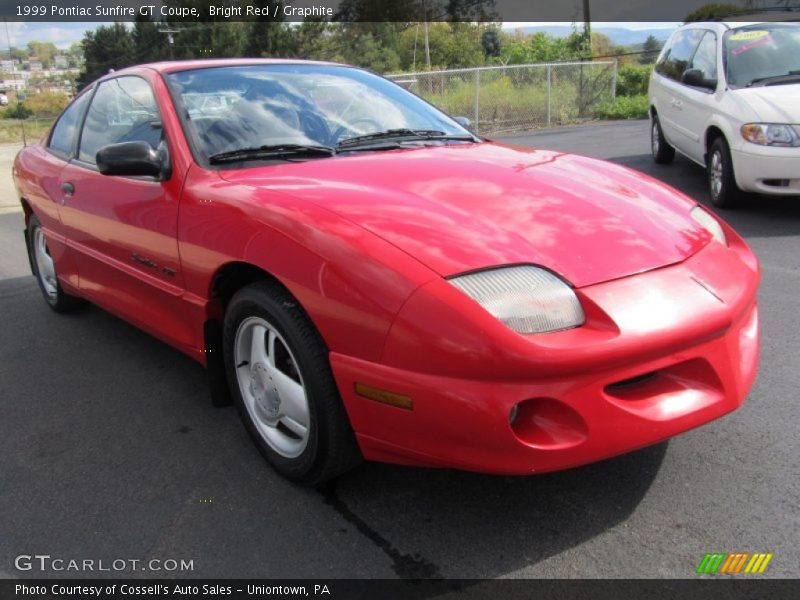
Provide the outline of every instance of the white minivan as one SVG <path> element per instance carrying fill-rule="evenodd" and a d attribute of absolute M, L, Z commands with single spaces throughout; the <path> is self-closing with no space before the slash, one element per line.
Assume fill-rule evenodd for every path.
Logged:
<path fill-rule="evenodd" d="M 660 53 L 649 84 L 652 153 L 656 163 L 668 164 L 672 161 L 676 150 L 707 169 L 711 200 L 717 207 L 732 207 L 744 192 L 780 195 L 800 195 L 800 23 L 748 23 L 698 22 L 685 25 L 674 32 Z"/>

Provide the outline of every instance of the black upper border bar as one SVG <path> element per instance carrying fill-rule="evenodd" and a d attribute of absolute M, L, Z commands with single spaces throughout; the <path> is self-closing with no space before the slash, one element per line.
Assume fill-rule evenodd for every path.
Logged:
<path fill-rule="evenodd" d="M 591 22 L 679 22 L 702 7 L 715 2 L 707 0 L 391 0 L 79 0 L 0 0 L 0 18 L 10 21 L 47 22 L 102 22 L 147 19 L 169 22 L 247 21 L 256 20 L 290 22 L 317 20 L 348 22 L 433 22 L 440 21 L 463 22 L 580 22 L 587 20 L 584 11 L 587 6 Z M 771 15 L 779 19 L 800 19 L 800 0 L 725 0 L 723 4 L 736 6 L 742 13 L 741 20 L 752 14 L 752 20 L 769 20 L 763 15 Z"/>

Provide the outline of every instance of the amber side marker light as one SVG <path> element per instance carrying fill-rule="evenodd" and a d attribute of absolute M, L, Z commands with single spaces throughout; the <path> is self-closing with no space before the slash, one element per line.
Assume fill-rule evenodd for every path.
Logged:
<path fill-rule="evenodd" d="M 360 383 L 355 383 L 355 389 L 356 393 L 361 396 L 378 402 L 405 409 L 409 410 L 413 410 L 413 402 L 411 398 L 407 396 L 371 387 Z"/>

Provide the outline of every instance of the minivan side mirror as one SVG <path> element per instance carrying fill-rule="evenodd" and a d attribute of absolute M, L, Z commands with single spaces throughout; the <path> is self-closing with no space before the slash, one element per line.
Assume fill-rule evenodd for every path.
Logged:
<path fill-rule="evenodd" d="M 471 120 L 467 117 L 465 116 L 457 116 L 453 119 L 463 127 L 470 129 L 472 124 Z"/>
<path fill-rule="evenodd" d="M 717 79 L 705 79 L 703 72 L 699 69 L 688 69 L 683 72 L 681 79 L 682 83 L 690 86 L 703 88 L 711 90 L 715 90 L 717 85 Z"/>
<path fill-rule="evenodd" d="M 163 174 L 164 162 L 162 154 L 145 141 L 132 141 L 106 145 L 99 150 L 96 155 L 96 163 L 99 171 L 104 175 L 137 176 L 148 176 L 159 177 Z"/>

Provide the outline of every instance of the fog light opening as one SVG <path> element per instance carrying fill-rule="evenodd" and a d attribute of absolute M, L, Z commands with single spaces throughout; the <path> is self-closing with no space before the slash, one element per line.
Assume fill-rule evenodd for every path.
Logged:
<path fill-rule="evenodd" d="M 511 428 L 516 437 L 525 444 L 542 449 L 566 449 L 580 444 L 587 438 L 588 432 L 587 425 L 576 411 L 562 402 L 551 398 L 535 398 L 520 402 L 514 408 L 509 416 L 513 418 Z"/>
<path fill-rule="evenodd" d="M 792 181 L 788 179 L 766 179 L 762 181 L 765 185 L 773 187 L 788 187 Z"/>

